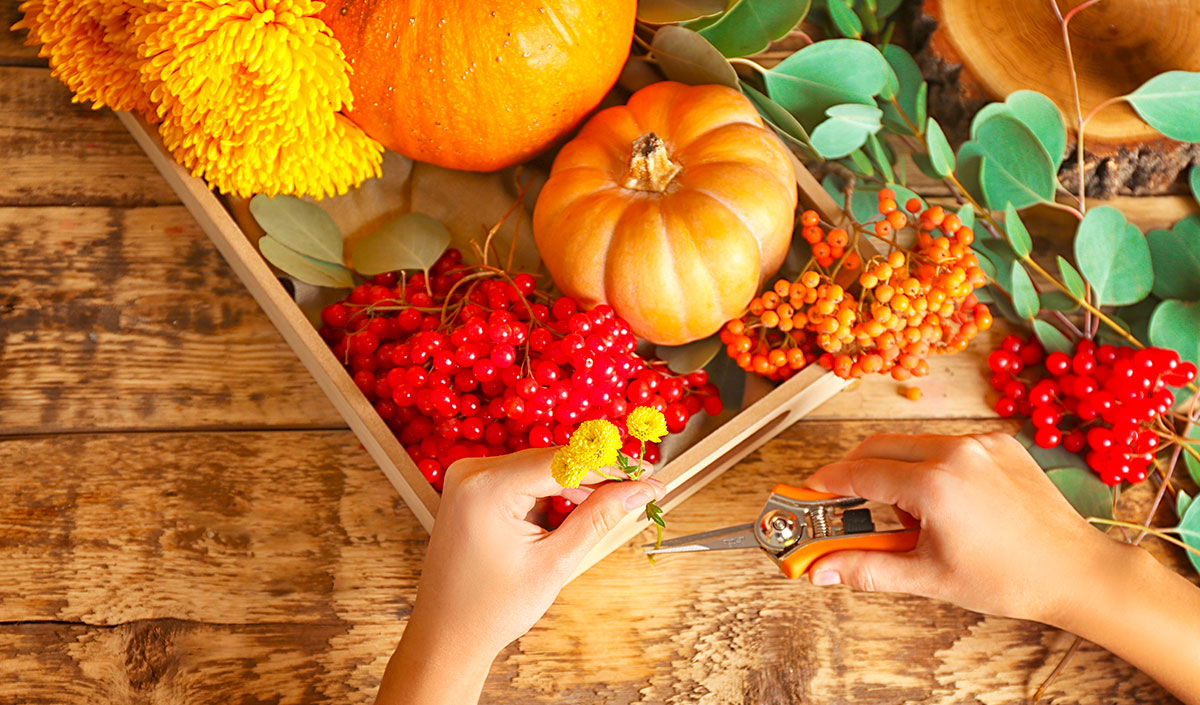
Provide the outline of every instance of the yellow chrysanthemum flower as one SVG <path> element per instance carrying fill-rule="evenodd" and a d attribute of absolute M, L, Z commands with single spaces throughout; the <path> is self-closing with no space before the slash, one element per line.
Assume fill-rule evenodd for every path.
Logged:
<path fill-rule="evenodd" d="M 141 74 L 157 107 L 164 145 L 181 164 L 222 191 L 243 196 L 259 193 L 323 196 L 344 193 L 347 188 L 379 174 L 383 148 L 338 112 L 350 108 L 352 99 L 345 56 L 327 26 L 315 16 L 323 4 L 312 0 L 155 0 L 160 8 L 145 15 L 136 27 L 142 61 Z"/>
<path fill-rule="evenodd" d="M 152 118 L 154 112 L 149 92 L 144 88 L 136 66 L 138 55 L 133 30 L 135 23 L 146 14 L 149 4 L 143 0 L 28 0 L 19 7 L 24 17 L 12 29 L 29 29 L 27 44 L 40 44 L 39 56 L 47 58 L 53 74 L 71 89 L 74 102 L 92 101 L 94 109 L 109 106 L 116 110 L 135 111 Z"/>
<path fill-rule="evenodd" d="M 667 435 L 668 431 L 663 413 L 651 407 L 640 406 L 629 412 L 626 421 L 628 432 L 635 438 L 644 442 L 661 442 L 663 436 Z"/>
<path fill-rule="evenodd" d="M 591 469 L 578 458 L 571 446 L 562 446 L 554 453 L 551 463 L 551 471 L 553 479 L 564 488 L 577 488 Z"/>
<path fill-rule="evenodd" d="M 570 437 L 569 446 L 577 459 L 588 465 L 589 470 L 601 468 L 615 464 L 622 445 L 619 429 L 608 420 L 589 420 L 580 424 Z"/>

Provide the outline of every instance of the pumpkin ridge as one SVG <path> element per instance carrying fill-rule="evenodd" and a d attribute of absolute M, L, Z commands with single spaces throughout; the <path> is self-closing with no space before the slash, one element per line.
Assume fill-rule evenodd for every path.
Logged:
<path fill-rule="evenodd" d="M 633 229 L 627 224 L 627 219 L 636 219 L 644 217 L 644 208 L 655 207 L 659 217 L 659 228 L 665 241 L 669 244 L 672 238 L 662 211 L 661 193 L 657 204 L 653 205 L 647 203 L 638 208 L 633 207 L 632 203 L 624 208 L 620 217 L 615 220 L 611 236 L 606 250 L 604 280 L 606 290 L 617 274 L 613 269 L 616 258 L 611 255 L 619 247 L 624 248 L 627 243 L 636 244 L 634 239 L 626 233 Z M 660 310 L 667 305 L 664 301 L 668 292 L 660 288 L 657 300 L 653 300 L 650 306 L 638 306 L 639 317 L 644 319 L 646 310 Z M 674 290 L 668 293 L 673 295 L 670 305 L 678 307 L 685 298 L 680 280 L 673 280 Z M 678 260 L 672 248 L 668 246 L 663 248 L 664 257 L 669 258 L 669 271 L 677 272 Z M 643 199 L 648 202 L 653 199 Z"/>
<path fill-rule="evenodd" d="M 701 256 L 701 251 L 695 240 L 694 236 L 689 228 L 685 237 L 677 237 L 675 241 L 686 241 L 690 247 L 693 255 L 692 259 L 701 266 L 708 279 L 710 299 L 716 299 L 715 294 L 718 290 L 717 277 L 713 268 L 715 263 L 709 262 L 706 257 Z M 672 232 L 667 227 L 667 211 L 670 206 L 671 199 L 663 199 L 659 205 L 659 210 L 665 232 Z M 672 264 L 677 276 L 681 281 L 686 279 L 686 273 L 679 271 L 678 266 L 679 258 L 674 258 Z M 752 240 L 756 240 L 748 229 L 747 233 Z M 761 260 L 761 247 L 760 249 L 760 262 Z M 692 278 L 696 278 L 693 273 Z"/>

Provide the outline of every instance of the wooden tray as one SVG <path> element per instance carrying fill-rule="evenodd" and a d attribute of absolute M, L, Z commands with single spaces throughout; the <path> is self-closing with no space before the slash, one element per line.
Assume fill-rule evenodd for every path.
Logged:
<path fill-rule="evenodd" d="M 334 355 L 226 208 L 201 179 L 193 177 L 164 150 L 156 130 L 128 112 L 117 115 L 204 230 L 427 531 L 432 528 L 440 497 L 423 477 L 412 460 Z M 844 388 L 847 382 L 813 364 L 779 386 L 772 387 L 751 376 L 742 411 L 658 469 L 654 476 L 666 484 L 668 494 L 660 504 L 667 513 L 715 477 Z M 805 167 L 793 158 L 802 206 L 817 210 L 827 222 L 840 223 L 843 217 L 842 211 Z M 605 540 L 584 559 L 577 575 L 650 525 L 642 513 L 632 513 L 619 523 Z"/>

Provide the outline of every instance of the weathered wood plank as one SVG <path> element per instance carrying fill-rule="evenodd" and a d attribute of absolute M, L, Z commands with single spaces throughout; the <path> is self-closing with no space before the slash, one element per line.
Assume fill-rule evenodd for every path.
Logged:
<path fill-rule="evenodd" d="M 71 103 L 69 90 L 49 73 L 48 68 L 0 66 L 0 104 L 4 117 L 0 124 L 0 154 L 4 155 L 4 178 L 0 180 L 0 205 L 62 205 L 73 204 L 133 206 L 179 203 L 177 197 L 110 110 L 92 110 L 90 105 Z"/>
<path fill-rule="evenodd" d="M 95 429 L 300 426 L 305 427 L 342 427 L 344 423 L 185 209 L 170 206 L 129 210 L 94 208 L 0 208 L 0 434 Z"/>
<path fill-rule="evenodd" d="M 0 544 L 0 622 L 68 621 L 88 626 L 0 625 L 0 670 L 24 674 L 16 682 L 0 676 L 0 701 L 36 701 L 42 691 L 63 694 L 54 702 L 367 702 L 408 612 L 424 548 L 424 533 L 348 432 L 272 432 L 227 434 L 109 434 L 0 441 L 0 467 L 17 469 L 0 477 Z M 820 590 L 785 580 L 756 552 L 664 557 L 651 567 L 632 542 L 568 586 L 543 622 L 501 655 L 489 683 L 484 703 L 787 703 L 802 701 L 873 703 L 920 702 L 1020 702 L 1040 683 L 1070 639 L 1040 625 L 978 616 L 920 598 Z M 669 519 L 671 535 L 712 528 L 753 515 L 773 481 L 797 480 L 843 454 L 879 424 L 803 421 L 708 486 Z M 1123 703 L 1170 701 L 1147 679 L 1107 653 L 1088 647 L 1062 676 L 1050 702 Z M 1014 427 L 1008 422 L 908 421 L 886 423 L 892 430 L 950 432 Z M 156 654 L 149 669 L 130 653 L 129 644 L 139 637 Z M 127 687 L 158 670 L 164 675 L 152 687 Z M 1142 486 L 1125 500 L 1145 503 L 1150 487 Z M 1181 566 L 1179 553 L 1153 546 L 1157 553 Z M 180 624 L 144 620 L 188 620 Z"/>

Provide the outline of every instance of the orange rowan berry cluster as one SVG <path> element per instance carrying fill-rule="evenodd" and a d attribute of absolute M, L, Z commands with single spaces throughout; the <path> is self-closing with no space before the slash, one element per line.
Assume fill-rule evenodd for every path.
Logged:
<path fill-rule="evenodd" d="M 962 351 L 978 332 L 992 325 L 991 313 L 972 293 L 987 281 L 970 246 L 975 236 L 954 214 L 947 215 L 939 205 L 923 210 L 920 200 L 912 199 L 904 206 L 916 218 L 917 244 L 913 252 L 895 247 L 889 254 L 872 257 L 864 266 L 851 248 L 846 231 L 837 227 L 825 232 L 814 212 L 802 214 L 802 236 L 813 245 L 813 261 L 795 281 L 781 279 L 751 302 L 744 317 L 728 322 L 720 334 L 727 353 L 744 369 L 775 380 L 785 379 L 815 360 L 842 378 L 856 378 L 865 374 L 888 373 L 899 381 L 928 374 L 928 355 Z M 882 240 L 910 224 L 908 216 L 897 208 L 893 191 L 886 189 L 880 192 L 879 219 L 867 226 Z M 847 280 L 843 273 L 861 268 L 857 281 Z M 839 281 L 857 290 L 849 292 Z"/>

